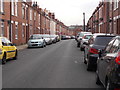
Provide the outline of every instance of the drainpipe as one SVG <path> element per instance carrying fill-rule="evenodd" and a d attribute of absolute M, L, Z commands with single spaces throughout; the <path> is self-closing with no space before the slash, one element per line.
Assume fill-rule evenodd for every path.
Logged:
<path fill-rule="evenodd" d="M 9 34 L 9 38 L 12 43 L 12 39 L 11 30 L 11 18 L 12 20 L 11 15 L 11 0 L 10 1 L 10 21 L 9 25 L 10 23 Z"/>

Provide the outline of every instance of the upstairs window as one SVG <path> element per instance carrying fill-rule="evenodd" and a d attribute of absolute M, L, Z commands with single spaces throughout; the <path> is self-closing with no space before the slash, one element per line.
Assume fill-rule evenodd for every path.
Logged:
<path fill-rule="evenodd" d="M 118 7 L 118 0 L 114 0 L 114 9 L 115 11 Z"/>
<path fill-rule="evenodd" d="M 25 6 L 26 5 L 22 4 L 22 18 L 25 19 Z"/>
<path fill-rule="evenodd" d="M 15 0 L 15 16 L 18 16 L 18 3 L 17 5 L 18 0 Z"/>
<path fill-rule="evenodd" d="M 30 9 L 30 20 L 32 20 L 32 16 L 33 12 L 32 14 L 32 9 Z"/>
<path fill-rule="evenodd" d="M 11 0 L 11 5 L 12 11 L 12 15 L 15 15 L 15 0 Z"/>
<path fill-rule="evenodd" d="M 0 0 L 0 12 L 3 13 L 4 11 L 4 1 L 2 0 Z"/>

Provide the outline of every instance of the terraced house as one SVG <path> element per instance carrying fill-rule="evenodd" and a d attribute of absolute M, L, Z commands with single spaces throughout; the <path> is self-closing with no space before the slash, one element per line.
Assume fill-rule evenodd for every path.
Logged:
<path fill-rule="evenodd" d="M 89 19 L 87 24 L 88 28 L 88 31 L 92 31 L 94 33 L 99 33 L 97 32 L 102 33 L 109 33 L 116 34 L 120 34 L 120 1 L 118 0 L 109 0 L 109 2 L 108 2 L 105 0 L 101 2 L 100 3 L 93 13 L 91 17 Z"/>
<path fill-rule="evenodd" d="M 49 10 L 44 9 L 40 8 L 37 2 L 32 2 L 32 0 L 28 2 L 27 1 L 27 0 L 22 1 L 20 0 L 12 0 L 8 1 L 8 0 L 5 2 L 4 0 L 0 0 L 0 36 L 4 36 L 11 40 L 14 44 L 19 45 L 27 43 L 27 42 L 29 38 L 32 34 L 55 34 L 59 35 L 62 34 L 63 31 L 65 35 L 69 34 L 65 31 L 68 30 L 66 25 L 65 25 L 57 19 L 55 19 L 55 14 L 50 12 Z"/>

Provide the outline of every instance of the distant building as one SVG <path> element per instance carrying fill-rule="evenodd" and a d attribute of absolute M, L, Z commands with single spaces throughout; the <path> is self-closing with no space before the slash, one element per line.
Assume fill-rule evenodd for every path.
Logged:
<path fill-rule="evenodd" d="M 69 25 L 69 30 L 72 30 L 73 31 L 75 36 L 80 32 L 83 31 L 83 26 L 81 25 L 71 25 L 70 27 Z"/>

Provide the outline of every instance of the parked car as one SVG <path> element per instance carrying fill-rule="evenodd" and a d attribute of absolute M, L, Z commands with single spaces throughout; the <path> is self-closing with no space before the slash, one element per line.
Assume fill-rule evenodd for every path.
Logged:
<path fill-rule="evenodd" d="M 60 40 L 60 36 L 58 35 L 56 35 L 57 39 L 57 42 L 61 41 Z"/>
<path fill-rule="evenodd" d="M 105 48 L 105 47 L 108 43 L 114 36 L 112 35 L 95 34 L 89 39 L 88 44 L 86 44 L 84 52 L 84 63 L 87 64 L 87 70 L 96 70 L 97 65 L 98 51 L 98 50 L 102 49 L 101 50 Z"/>
<path fill-rule="evenodd" d="M 88 41 L 92 35 L 93 34 L 85 34 L 81 41 L 80 46 L 80 50 L 83 51 L 84 51 L 84 49 L 86 45 L 87 42 L 88 44 Z"/>
<path fill-rule="evenodd" d="M 100 84 L 102 83 L 106 89 L 107 90 L 119 90 L 120 88 L 120 36 L 118 36 L 114 38 L 109 42 L 104 51 L 101 51 L 100 49 L 99 54 L 99 58 L 97 64 L 96 79 L 96 84 Z"/>
<path fill-rule="evenodd" d="M 80 47 L 81 41 L 85 34 L 93 34 L 90 32 L 82 32 L 78 33 L 77 37 L 78 35 L 77 42 L 77 47 Z"/>
<path fill-rule="evenodd" d="M 46 46 L 45 39 L 39 34 L 33 34 L 30 38 L 28 42 L 28 48 L 35 47 L 42 47 L 42 48 Z"/>
<path fill-rule="evenodd" d="M 2 64 L 5 64 L 8 59 L 11 59 L 16 60 L 17 58 L 17 50 L 16 46 L 15 46 L 5 37 L 0 37 L 0 59 L 2 60 Z"/>
<path fill-rule="evenodd" d="M 56 43 L 57 41 L 57 36 L 55 35 L 50 35 L 51 40 L 52 38 L 52 43 Z"/>
<path fill-rule="evenodd" d="M 46 44 L 47 45 L 48 45 L 52 44 L 52 40 L 49 34 L 41 34 L 41 37 L 42 35 L 45 40 Z"/>
<path fill-rule="evenodd" d="M 74 37 L 72 34 L 71 39 L 75 39 L 75 35 Z"/>
<path fill-rule="evenodd" d="M 61 40 L 66 40 L 67 39 L 66 35 L 62 35 L 61 38 Z"/>

